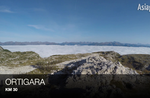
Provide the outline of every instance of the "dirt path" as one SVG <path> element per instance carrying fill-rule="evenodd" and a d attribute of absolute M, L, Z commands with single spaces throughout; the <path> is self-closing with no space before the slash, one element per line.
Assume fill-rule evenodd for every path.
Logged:
<path fill-rule="evenodd" d="M 13 67 L 0 66 L 0 74 L 23 74 L 34 70 L 37 68 L 33 68 L 35 67 L 29 65 L 29 66 Z"/>

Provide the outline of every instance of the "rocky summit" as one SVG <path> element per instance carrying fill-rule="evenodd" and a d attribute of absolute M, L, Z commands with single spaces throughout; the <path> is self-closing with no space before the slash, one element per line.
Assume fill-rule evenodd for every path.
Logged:
<path fill-rule="evenodd" d="M 118 61 L 112 62 L 112 61 L 105 58 L 97 53 L 95 53 L 83 58 L 75 60 L 64 62 L 56 65 L 64 69 L 54 72 L 52 76 L 51 74 L 49 78 L 50 87 L 54 87 L 57 88 L 52 90 L 54 91 L 49 94 L 54 95 L 59 92 L 60 97 L 61 96 L 65 96 L 66 92 L 71 93 L 74 97 L 93 98 L 119 98 L 126 98 L 130 97 L 134 98 L 138 98 L 137 93 L 141 96 L 149 96 L 149 88 L 148 86 L 150 82 L 150 77 L 148 76 L 144 76 L 144 73 L 142 76 L 135 70 L 131 68 L 124 66 Z M 113 53 L 114 52 L 110 52 L 109 55 Z M 114 55 L 112 56 L 115 57 Z M 64 93 L 62 92 L 65 91 Z"/>
<path fill-rule="evenodd" d="M 79 67 L 75 70 L 74 69 L 73 74 L 81 74 L 79 73 L 84 74 L 137 74 L 137 72 L 129 68 L 125 67 L 119 62 L 114 63 L 111 61 L 107 60 L 103 57 L 98 55 L 95 55 L 91 56 L 86 59 L 86 63 L 84 63 Z"/>
<path fill-rule="evenodd" d="M 64 63 L 57 65 L 60 66 L 64 66 L 64 69 L 60 71 L 55 72 L 54 74 L 79 74 L 86 75 L 90 74 L 88 75 L 97 74 L 139 74 L 136 71 L 130 68 L 124 66 L 119 62 L 113 62 L 109 60 L 107 60 L 103 57 L 98 54 L 93 54 L 89 56 L 81 59 L 75 60 L 77 61 L 66 62 L 66 64 L 62 64 Z"/>

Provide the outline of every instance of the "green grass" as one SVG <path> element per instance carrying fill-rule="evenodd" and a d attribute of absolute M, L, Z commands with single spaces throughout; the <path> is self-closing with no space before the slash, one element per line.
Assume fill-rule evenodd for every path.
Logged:
<path fill-rule="evenodd" d="M 1 51 L 0 54 L 0 66 L 22 66 L 36 64 L 34 63 L 41 59 L 41 57 L 36 53 L 30 51 L 28 52 L 13 52 L 5 51 Z"/>
<path fill-rule="evenodd" d="M 121 62 L 124 66 L 131 68 L 139 72 L 142 72 L 144 74 L 149 74 L 150 72 L 150 70 L 146 69 L 145 67 L 150 65 L 150 55 L 144 54 L 132 54 L 128 55 L 123 55 L 119 58 L 116 59 Z"/>

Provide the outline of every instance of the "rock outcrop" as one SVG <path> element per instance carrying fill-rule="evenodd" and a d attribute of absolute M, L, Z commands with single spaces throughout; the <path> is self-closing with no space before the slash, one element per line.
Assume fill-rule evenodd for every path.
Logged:
<path fill-rule="evenodd" d="M 75 70 L 74 69 L 73 74 L 137 74 L 137 72 L 129 68 L 125 67 L 119 62 L 114 63 L 111 61 L 106 60 L 104 57 L 97 55 L 93 56 L 92 56 L 86 59 L 86 63 L 85 63 L 80 66 Z"/>
<path fill-rule="evenodd" d="M 71 93 L 71 90 L 73 90 L 76 96 L 77 93 L 78 95 L 78 90 L 84 90 L 81 95 L 80 97 L 87 97 L 91 98 L 95 97 L 108 98 L 123 97 L 125 98 L 131 95 L 135 97 L 137 93 L 138 94 L 143 95 L 148 92 L 149 94 L 149 91 L 143 92 L 141 94 L 141 91 L 148 89 L 149 89 L 147 85 L 149 85 L 150 79 L 150 78 L 145 76 L 141 76 L 134 70 L 130 68 L 124 66 L 119 62 L 113 62 L 109 60 L 106 59 L 98 54 L 92 54 L 91 56 L 85 57 L 81 59 L 75 60 L 69 62 L 65 62 L 57 65 L 58 66 L 64 67 L 63 70 L 62 70 L 55 72 L 54 73 L 49 79 L 50 84 L 51 84 L 57 88 L 56 92 L 63 92 L 60 90 L 63 90 L 68 89 Z M 54 90 L 53 90 L 54 92 L 56 91 Z"/>
<path fill-rule="evenodd" d="M 53 73 L 56 74 L 80 74 L 85 75 L 90 74 L 88 75 L 95 74 L 139 74 L 136 71 L 131 69 L 132 68 L 125 67 L 119 62 L 113 62 L 109 60 L 107 60 L 103 57 L 98 54 L 93 54 L 89 56 L 82 59 L 81 59 L 74 61 L 70 62 L 67 64 L 59 64 L 59 66 L 64 66 L 64 69 L 60 71 Z"/>

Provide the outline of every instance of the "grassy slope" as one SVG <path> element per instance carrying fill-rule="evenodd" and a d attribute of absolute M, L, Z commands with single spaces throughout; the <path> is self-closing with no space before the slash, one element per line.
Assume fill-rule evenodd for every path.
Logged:
<path fill-rule="evenodd" d="M 37 54 L 33 52 L 30 51 L 26 52 L 14 52 L 4 51 L 0 51 L 0 66 L 18 66 L 31 65 L 36 64 L 34 63 L 41 59 L 41 57 Z"/>
<path fill-rule="evenodd" d="M 132 68 L 136 70 L 140 73 L 149 74 L 150 73 L 150 69 L 149 71 L 148 66 L 150 66 L 150 55 L 142 54 L 132 54 L 128 55 L 123 55 L 119 58 L 118 59 L 123 65 L 128 67 L 131 68 Z"/>
<path fill-rule="evenodd" d="M 62 62 L 76 59 L 90 55 L 90 53 L 84 54 L 77 54 L 61 55 L 54 55 L 47 58 L 42 58 L 36 53 L 31 51 L 23 52 L 10 52 L 9 50 L 3 49 L 1 46 L 0 48 L 0 66 L 7 66 L 16 67 L 20 66 L 33 65 L 34 67 L 38 67 L 39 68 L 35 70 L 28 73 L 29 74 L 38 74 L 49 73 L 53 70 L 59 70 L 55 65 Z"/>

